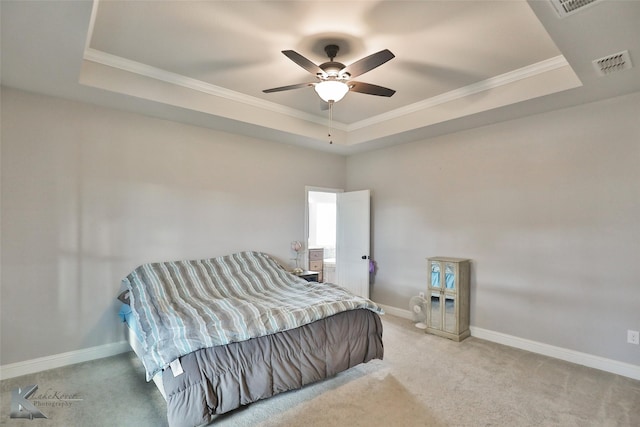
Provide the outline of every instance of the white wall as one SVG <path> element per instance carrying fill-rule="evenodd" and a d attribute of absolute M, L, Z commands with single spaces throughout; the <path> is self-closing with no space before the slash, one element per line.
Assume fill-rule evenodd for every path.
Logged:
<path fill-rule="evenodd" d="M 640 366 L 640 347 L 626 343 L 626 329 L 640 330 L 640 94 L 636 94 L 503 123 L 350 157 L 347 162 L 347 190 L 372 189 L 372 254 L 379 267 L 371 295 L 376 302 L 407 309 L 409 298 L 426 288 L 426 256 L 471 257 L 472 262 L 471 324 L 477 327 Z"/>
<path fill-rule="evenodd" d="M 2 194 L 1 346 L 0 361 L 1 365 L 122 341 L 122 327 L 118 322 L 116 296 L 122 277 L 143 262 L 211 257 L 243 250 L 263 250 L 286 262 L 290 257 L 290 241 L 304 239 L 305 185 L 343 188 L 346 162 L 343 157 L 225 133 L 64 100 L 2 88 Z"/>

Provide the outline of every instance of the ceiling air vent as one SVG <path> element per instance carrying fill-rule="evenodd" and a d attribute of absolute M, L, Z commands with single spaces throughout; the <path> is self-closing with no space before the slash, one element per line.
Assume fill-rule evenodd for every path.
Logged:
<path fill-rule="evenodd" d="M 597 73 L 601 76 L 609 75 L 609 74 L 631 68 L 632 66 L 631 60 L 629 54 L 627 50 L 602 58 L 592 61 Z"/>
<path fill-rule="evenodd" d="M 551 0 L 551 1 L 559 16 L 563 18 L 579 11 L 588 6 L 601 1 L 602 0 Z"/>

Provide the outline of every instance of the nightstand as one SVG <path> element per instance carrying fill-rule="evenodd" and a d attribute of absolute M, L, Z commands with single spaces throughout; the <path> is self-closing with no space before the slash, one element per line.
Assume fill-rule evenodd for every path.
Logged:
<path fill-rule="evenodd" d="M 302 278 L 308 281 L 309 282 L 318 282 L 319 274 L 319 272 L 306 270 L 308 271 L 303 271 L 302 273 L 297 275 L 297 276 Z"/>
<path fill-rule="evenodd" d="M 318 278 L 316 281 L 320 282 L 324 281 L 323 276 L 324 265 L 323 264 L 324 252 L 324 248 L 319 248 L 315 249 L 309 249 L 308 252 L 309 264 L 308 268 L 312 271 L 318 272 Z"/>

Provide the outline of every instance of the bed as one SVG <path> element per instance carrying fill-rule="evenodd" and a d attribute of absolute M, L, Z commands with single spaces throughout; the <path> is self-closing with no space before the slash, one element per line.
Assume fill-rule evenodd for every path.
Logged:
<path fill-rule="evenodd" d="M 242 252 L 210 259 L 146 264 L 135 269 L 122 281 L 129 298 L 120 310 L 133 348 L 145 367 L 147 381 L 154 381 L 167 401 L 167 417 L 170 426 L 193 426 L 209 424 L 218 415 L 271 396 L 331 377 L 354 366 L 383 356 L 381 308 L 371 301 L 354 295 L 335 284 L 308 282 L 286 271 L 269 255 L 259 252 Z"/>

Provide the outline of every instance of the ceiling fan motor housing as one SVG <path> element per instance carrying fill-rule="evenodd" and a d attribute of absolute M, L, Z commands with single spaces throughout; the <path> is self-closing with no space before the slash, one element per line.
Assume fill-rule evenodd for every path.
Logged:
<path fill-rule="evenodd" d="M 345 68 L 344 64 L 337 62 L 331 61 L 318 65 L 323 70 L 325 75 L 318 77 L 325 78 L 332 78 L 347 79 L 350 75 L 347 73 L 340 73 L 341 70 Z"/>
<path fill-rule="evenodd" d="M 335 57 L 336 57 L 338 52 L 339 52 L 339 46 L 332 44 L 331 45 L 327 45 L 324 50 L 332 62 Z"/>
<path fill-rule="evenodd" d="M 351 76 L 347 73 L 341 74 L 340 71 L 344 69 L 345 65 L 339 62 L 332 60 L 336 57 L 339 50 L 339 46 L 335 45 L 327 45 L 324 49 L 330 61 L 320 64 L 319 67 L 324 71 L 325 75 L 319 76 L 317 77 L 324 78 L 334 78 L 342 80 L 348 79 Z"/>

